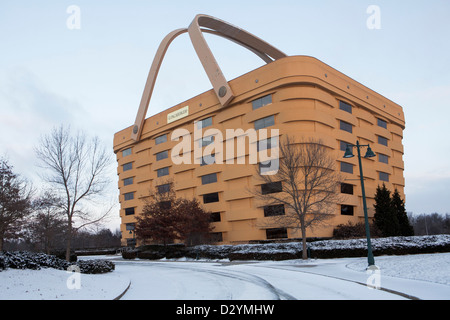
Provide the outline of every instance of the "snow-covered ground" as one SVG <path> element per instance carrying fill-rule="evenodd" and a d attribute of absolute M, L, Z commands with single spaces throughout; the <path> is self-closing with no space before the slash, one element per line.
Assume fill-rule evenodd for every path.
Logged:
<path fill-rule="evenodd" d="M 190 261 L 185 259 L 152 261 L 144 260 L 125 260 L 117 256 L 87 257 L 82 259 L 91 259 L 100 258 L 113 260 L 117 267 L 112 273 L 93 275 L 74 273 L 48 268 L 37 270 L 20 270 L 10 269 L 0 272 L 0 299 L 43 299 L 47 300 L 96 299 L 113 299 L 125 292 L 121 299 L 197 300 L 243 300 L 252 299 L 259 300 L 290 299 L 406 299 L 410 298 L 429 299 L 450 299 L 450 253 L 401 256 L 386 256 L 374 257 L 379 270 L 366 272 L 367 258 L 324 259 L 275 261 Z M 369 288 L 367 284 L 381 286 L 379 290 Z"/>

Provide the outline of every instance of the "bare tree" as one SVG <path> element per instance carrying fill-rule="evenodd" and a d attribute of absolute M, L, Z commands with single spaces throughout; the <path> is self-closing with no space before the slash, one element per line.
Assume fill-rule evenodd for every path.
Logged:
<path fill-rule="evenodd" d="M 0 158 L 0 251 L 3 251 L 3 243 L 6 238 L 13 238 L 17 237 L 22 229 L 23 221 L 31 212 L 31 197 L 33 191 L 30 184 L 13 172 L 13 168 L 6 159 Z"/>
<path fill-rule="evenodd" d="M 335 214 L 336 205 L 340 198 L 339 190 L 341 178 L 335 167 L 336 160 L 331 157 L 328 149 L 321 140 L 312 140 L 297 142 L 287 135 L 279 144 L 279 170 L 274 174 L 262 174 L 259 169 L 258 175 L 262 182 L 261 188 L 256 191 L 257 198 L 262 201 L 265 207 L 265 226 L 283 227 L 300 230 L 303 244 L 303 259 L 307 258 L 306 243 L 307 229 L 322 225 Z M 279 210 L 280 205 L 285 210 Z"/>
<path fill-rule="evenodd" d="M 37 248 L 49 254 L 58 247 L 61 248 L 63 244 L 63 237 L 66 224 L 64 220 L 65 214 L 62 212 L 60 199 L 56 197 L 50 192 L 48 191 L 34 201 L 33 206 L 34 211 L 33 218 L 29 224 L 30 232 L 30 242 L 33 242 Z"/>
<path fill-rule="evenodd" d="M 48 174 L 43 177 L 51 186 L 57 197 L 61 199 L 61 208 L 65 213 L 67 220 L 67 228 L 66 235 L 67 239 L 66 254 L 66 260 L 70 259 L 71 240 L 74 231 L 88 224 L 95 223 L 102 219 L 108 214 L 110 210 L 98 217 L 92 217 L 92 212 L 86 211 L 86 204 L 95 200 L 96 197 L 101 195 L 109 181 L 107 178 L 108 167 L 111 162 L 111 157 L 101 145 L 98 138 L 88 139 L 85 134 L 79 133 L 72 136 L 69 129 L 61 125 L 59 128 L 54 128 L 51 133 L 42 137 L 39 145 L 34 151 Z M 78 218 L 82 223 L 78 228 L 74 229 L 74 218 Z"/>

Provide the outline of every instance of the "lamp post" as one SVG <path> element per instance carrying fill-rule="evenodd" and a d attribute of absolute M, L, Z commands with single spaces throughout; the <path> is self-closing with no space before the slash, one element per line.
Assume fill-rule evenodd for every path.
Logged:
<path fill-rule="evenodd" d="M 361 145 L 357 140 L 356 145 L 348 144 L 347 145 L 345 153 L 343 157 L 348 158 L 354 157 L 352 150 L 353 146 L 357 148 L 360 174 L 360 178 L 362 194 L 363 204 L 365 223 L 365 228 L 367 241 L 368 255 L 368 263 L 369 267 L 375 264 L 374 257 L 372 251 L 370 236 L 370 231 L 367 210 L 365 190 L 364 183 L 364 179 L 362 165 L 360 147 L 368 147 L 364 158 L 368 158 L 376 156 L 368 144 L 366 145 Z"/>

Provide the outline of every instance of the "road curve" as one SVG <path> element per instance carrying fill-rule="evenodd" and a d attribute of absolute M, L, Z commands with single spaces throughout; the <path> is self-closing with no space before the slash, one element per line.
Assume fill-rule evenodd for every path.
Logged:
<path fill-rule="evenodd" d="M 404 298 L 393 293 L 379 290 L 371 290 L 359 283 L 303 271 L 298 269 L 292 270 L 255 263 L 214 263 L 169 261 L 115 260 L 116 272 L 122 273 L 130 278 L 131 284 L 120 300 L 266 300 L 332 299 L 399 299 Z"/>

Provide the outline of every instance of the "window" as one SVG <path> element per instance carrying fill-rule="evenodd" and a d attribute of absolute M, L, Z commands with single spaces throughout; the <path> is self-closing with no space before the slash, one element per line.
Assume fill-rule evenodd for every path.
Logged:
<path fill-rule="evenodd" d="M 132 208 L 125 208 L 125 215 L 134 215 L 135 213 L 135 209 L 134 207 Z"/>
<path fill-rule="evenodd" d="M 128 238 L 126 239 L 127 245 L 127 247 L 134 247 L 136 244 L 136 238 Z"/>
<path fill-rule="evenodd" d="M 351 124 L 344 121 L 340 120 L 340 128 L 341 130 L 346 131 L 350 133 L 352 133 L 352 126 Z"/>
<path fill-rule="evenodd" d="M 339 101 L 339 108 L 344 111 L 351 113 L 352 113 L 352 106 L 342 101 Z"/>
<path fill-rule="evenodd" d="M 388 146 L 388 139 L 384 137 L 380 136 L 378 136 L 378 143 L 385 146 Z"/>
<path fill-rule="evenodd" d="M 128 192 L 130 193 L 125 193 L 124 195 L 124 199 L 125 201 L 134 199 L 134 192 Z"/>
<path fill-rule="evenodd" d="M 156 161 L 162 160 L 168 158 L 168 151 L 166 150 L 158 153 L 156 153 Z"/>
<path fill-rule="evenodd" d="M 162 143 L 167 142 L 167 134 L 164 134 L 155 138 L 155 144 L 157 145 Z"/>
<path fill-rule="evenodd" d="M 283 215 L 285 215 L 285 209 L 283 204 L 278 204 L 280 205 L 274 205 L 264 206 L 264 216 L 267 217 Z"/>
<path fill-rule="evenodd" d="M 126 229 L 127 231 L 134 230 L 135 230 L 135 223 L 126 223 Z"/>
<path fill-rule="evenodd" d="M 125 164 L 121 167 L 123 167 L 123 171 L 127 171 L 132 169 L 132 162 L 130 162 Z"/>
<path fill-rule="evenodd" d="M 206 118 L 197 122 L 197 128 L 199 129 L 207 127 L 212 125 L 212 117 L 208 117 L 210 118 Z"/>
<path fill-rule="evenodd" d="M 270 94 L 252 101 L 252 109 L 254 110 L 260 108 L 264 106 L 272 103 L 272 95 Z"/>
<path fill-rule="evenodd" d="M 263 162 L 259 163 L 259 170 L 260 174 L 264 174 L 269 172 L 278 171 L 279 167 L 279 159 L 272 159 L 274 160 L 270 160 Z"/>
<path fill-rule="evenodd" d="M 274 125 L 274 115 L 270 116 L 257 120 L 254 122 L 254 126 L 255 130 L 257 130 L 268 127 Z"/>
<path fill-rule="evenodd" d="M 341 193 L 345 194 L 349 194 L 353 195 L 354 194 L 353 191 L 353 185 L 345 183 L 341 183 Z"/>
<path fill-rule="evenodd" d="M 157 169 L 157 177 L 161 177 L 164 176 L 169 175 L 169 167 L 165 167 L 163 168 Z"/>
<path fill-rule="evenodd" d="M 263 195 L 268 194 L 280 192 L 282 192 L 282 182 L 280 181 L 276 182 L 274 182 L 268 183 L 261 185 L 261 192 Z"/>
<path fill-rule="evenodd" d="M 162 210 L 169 210 L 171 207 L 171 203 L 172 205 L 171 201 L 161 201 L 159 202 L 158 203 L 159 209 Z"/>
<path fill-rule="evenodd" d="M 166 184 L 165 184 L 157 186 L 158 192 L 158 193 L 163 194 L 161 193 L 166 193 L 170 191 L 170 183 Z"/>
<path fill-rule="evenodd" d="M 133 184 L 133 177 L 128 178 L 124 179 L 123 180 L 123 185 L 125 186 Z"/>
<path fill-rule="evenodd" d="M 389 174 L 384 172 L 379 172 L 379 180 L 387 182 L 389 182 Z"/>
<path fill-rule="evenodd" d="M 221 221 L 221 217 L 220 212 L 214 212 L 212 213 L 211 214 L 211 222 L 219 222 Z"/>
<path fill-rule="evenodd" d="M 222 232 L 212 232 L 214 233 L 210 233 L 210 238 L 211 242 L 221 242 L 223 241 Z"/>
<path fill-rule="evenodd" d="M 132 151 L 132 149 L 130 148 L 128 148 L 122 151 L 122 157 L 124 157 L 130 155 L 131 155 Z"/>
<path fill-rule="evenodd" d="M 215 162 L 215 155 L 213 154 L 211 155 L 206 155 L 201 158 L 201 166 L 212 164 L 216 163 Z"/>
<path fill-rule="evenodd" d="M 378 153 L 378 158 L 379 162 L 385 163 L 388 164 L 389 158 L 388 156 L 380 153 Z"/>
<path fill-rule="evenodd" d="M 208 136 L 206 136 L 199 140 L 199 146 L 202 147 L 212 144 L 214 141 L 214 136 L 212 135 Z"/>
<path fill-rule="evenodd" d="M 203 196 L 203 201 L 205 204 L 208 203 L 218 202 L 219 200 L 219 196 L 217 192 L 213 193 L 205 194 Z"/>
<path fill-rule="evenodd" d="M 202 183 L 202 185 L 213 183 L 217 182 L 217 174 L 215 173 L 211 173 L 213 174 L 208 174 L 201 177 Z"/>
<path fill-rule="evenodd" d="M 387 129 L 387 122 L 384 120 L 378 118 L 377 121 L 377 125 L 383 128 Z"/>
<path fill-rule="evenodd" d="M 349 163 L 343 162 L 342 161 L 340 167 L 341 172 L 352 173 L 353 173 L 353 165 Z"/>
<path fill-rule="evenodd" d="M 349 215 L 353 216 L 354 212 L 354 207 L 349 205 L 341 205 L 341 215 Z"/>
<path fill-rule="evenodd" d="M 285 228 L 272 228 L 270 229 L 266 229 L 266 238 L 269 239 L 287 238 L 287 229 Z"/>
<path fill-rule="evenodd" d="M 270 138 L 263 140 L 257 142 L 257 150 L 258 152 L 262 150 L 270 149 L 277 146 L 277 142 L 278 138 L 276 137 L 272 138 L 274 139 Z"/>
<path fill-rule="evenodd" d="M 347 145 L 352 145 L 352 144 L 347 142 L 341 141 L 340 142 L 340 150 L 342 151 L 346 151 Z"/>

